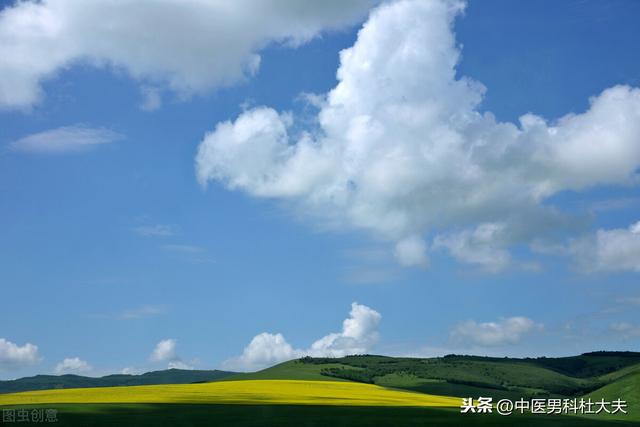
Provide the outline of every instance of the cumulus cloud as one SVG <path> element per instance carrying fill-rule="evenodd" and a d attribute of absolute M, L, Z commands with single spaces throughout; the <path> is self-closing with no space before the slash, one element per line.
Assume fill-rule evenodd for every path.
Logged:
<path fill-rule="evenodd" d="M 528 112 L 516 123 L 500 122 L 489 112 L 478 111 L 486 88 L 468 77 L 458 77 L 456 69 L 461 54 L 452 29 L 455 18 L 464 10 L 465 2 L 454 0 L 426 1 L 400 0 L 377 7 L 359 32 L 355 44 L 341 52 L 337 86 L 314 103 L 320 106 L 313 125 L 305 129 L 306 117 L 297 125 L 294 115 L 262 106 L 245 111 L 236 119 L 219 123 L 202 140 L 195 159 L 198 181 L 205 186 L 211 182 L 258 197 L 283 200 L 314 219 L 331 226 L 363 229 L 395 243 L 397 260 L 406 265 L 424 265 L 427 261 L 426 248 L 445 249 L 458 259 L 495 271 L 503 269 L 510 259 L 509 248 L 567 222 L 556 210 L 550 197 L 566 190 L 582 191 L 601 184 L 616 185 L 633 183 L 640 163 L 640 89 L 624 86 L 614 86 L 591 98 L 589 110 L 550 121 Z"/>
<path fill-rule="evenodd" d="M 382 316 L 376 311 L 366 306 L 353 302 L 349 317 L 343 321 L 343 326 L 341 332 L 331 333 L 315 341 L 307 350 L 293 348 L 280 333 L 274 334 L 265 332 L 255 336 L 245 348 L 242 355 L 228 360 L 223 363 L 224 369 L 251 370 L 256 370 L 285 361 L 307 355 L 318 357 L 339 357 L 351 354 L 360 354 L 365 353 L 377 342 L 379 335 L 377 329 Z"/>
<path fill-rule="evenodd" d="M 86 373 L 92 370 L 92 367 L 87 362 L 83 360 L 78 357 L 73 357 L 71 358 L 66 358 L 61 362 L 57 364 L 55 368 L 55 372 L 59 375 L 64 374 L 77 374 Z"/>
<path fill-rule="evenodd" d="M 377 342 L 379 335 L 377 330 L 381 317 L 380 313 L 366 306 L 358 304 L 354 302 L 352 305 L 349 318 L 344 320 L 341 332 L 328 334 L 314 342 L 306 353 L 312 356 L 340 357 L 351 354 L 359 354 L 366 353 L 371 346 Z"/>
<path fill-rule="evenodd" d="M 562 248 L 561 253 L 567 253 L 573 256 L 579 269 L 585 272 L 602 272 L 629 271 L 640 272 L 640 221 L 624 229 L 600 229 L 593 235 L 574 240 L 566 249 Z"/>
<path fill-rule="evenodd" d="M 38 346 L 28 343 L 20 346 L 3 338 L 0 338 L 0 371 L 14 369 L 35 364 L 39 362 L 41 358 L 38 353 Z"/>
<path fill-rule="evenodd" d="M 227 369 L 232 369 L 253 370 L 265 367 L 302 356 L 303 352 L 295 349 L 287 342 L 283 335 L 279 333 L 275 334 L 264 332 L 255 336 L 245 348 L 242 354 L 238 357 L 224 361 L 223 366 Z"/>
<path fill-rule="evenodd" d="M 177 354 L 177 341 L 174 339 L 164 339 L 157 343 L 149 359 L 154 362 L 167 362 L 167 369 L 193 369 L 192 365 L 183 361 Z"/>
<path fill-rule="evenodd" d="M 255 74 L 260 64 L 259 50 L 272 42 L 297 46 L 317 36 L 324 30 L 339 28 L 357 22 L 371 6 L 371 1 L 352 1 L 294 2 L 283 0 L 268 0 L 256 2 L 248 0 L 229 1 L 167 0 L 160 2 L 149 0 L 47 0 L 43 1 L 21 1 L 0 11 L 0 75 L 0 107 L 29 107 L 42 98 L 41 83 L 61 70 L 78 63 L 123 70 L 135 79 L 165 86 L 185 96 L 231 84 Z M 143 105 L 150 109 L 157 107 L 159 102 L 151 92 Z"/>
<path fill-rule="evenodd" d="M 88 150 L 95 147 L 113 142 L 122 138 L 120 134 L 104 128 L 94 128 L 82 126 L 68 126 L 49 130 L 29 135 L 10 143 L 9 147 L 13 150 L 32 153 L 55 153 L 78 152 Z"/>
<path fill-rule="evenodd" d="M 176 351 L 176 347 L 177 343 L 175 339 L 165 339 L 158 342 L 151 355 L 150 358 L 151 361 L 167 361 L 175 359 L 177 356 Z"/>
<path fill-rule="evenodd" d="M 496 322 L 490 322 L 478 323 L 473 320 L 469 320 L 456 325 L 451 332 L 451 341 L 457 344 L 487 346 L 498 346 L 518 343 L 523 337 L 531 333 L 542 330 L 543 326 L 526 317 L 517 316 L 501 319 Z"/>

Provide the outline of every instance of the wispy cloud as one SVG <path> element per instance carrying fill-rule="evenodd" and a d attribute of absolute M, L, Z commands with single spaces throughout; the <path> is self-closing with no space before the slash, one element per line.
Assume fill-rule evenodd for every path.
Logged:
<path fill-rule="evenodd" d="M 166 314 L 168 310 L 165 306 L 159 305 L 144 305 L 139 307 L 123 311 L 118 317 L 124 320 L 137 319 L 157 316 L 161 315 Z"/>
<path fill-rule="evenodd" d="M 215 259 L 210 255 L 205 247 L 189 244 L 166 244 L 161 246 L 161 249 L 169 253 L 172 253 L 175 257 L 194 264 L 203 264 L 215 262 Z"/>
<path fill-rule="evenodd" d="M 173 236 L 177 234 L 177 228 L 171 225 L 158 224 L 154 225 L 149 225 L 139 226 L 132 229 L 137 234 L 147 237 L 169 237 Z"/>
<path fill-rule="evenodd" d="M 198 254 L 206 252 L 205 248 L 199 246 L 186 244 L 167 244 L 160 246 L 166 251 L 182 253 L 187 254 Z"/>
<path fill-rule="evenodd" d="M 162 105 L 162 101 L 161 92 L 158 88 L 147 86 L 141 87 L 141 93 L 143 98 L 141 103 L 138 107 L 143 111 L 150 112 L 158 110 Z"/>
<path fill-rule="evenodd" d="M 634 338 L 640 337 L 640 324 L 636 324 L 628 322 L 615 322 L 609 325 L 609 330 L 613 333 L 619 338 L 624 340 L 628 340 Z"/>
<path fill-rule="evenodd" d="M 115 141 L 123 138 L 123 136 L 111 130 L 103 128 L 93 128 L 80 125 L 61 127 L 29 135 L 12 142 L 9 146 L 12 150 L 31 153 L 59 153 L 78 152 L 85 151 L 98 146 L 111 143 Z"/>
<path fill-rule="evenodd" d="M 528 318 L 520 316 L 504 318 L 494 322 L 490 322 L 478 323 L 473 320 L 466 321 L 455 326 L 451 333 L 451 338 L 452 342 L 462 344 L 483 346 L 500 346 L 518 343 L 524 336 L 537 331 L 539 332 L 543 330 L 543 325 L 539 324 Z"/>
<path fill-rule="evenodd" d="M 616 299 L 617 302 L 621 304 L 626 304 L 640 306 L 640 296 L 624 296 Z"/>

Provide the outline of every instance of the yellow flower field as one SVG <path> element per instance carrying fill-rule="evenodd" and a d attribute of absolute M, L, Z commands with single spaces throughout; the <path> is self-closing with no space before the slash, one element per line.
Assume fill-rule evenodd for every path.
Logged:
<path fill-rule="evenodd" d="M 376 385 L 348 382 L 290 380 L 246 380 L 244 381 L 225 381 L 208 383 L 177 385 L 179 384 L 141 386 L 86 388 L 36 391 L 6 394 L 0 394 L 0 405 L 46 404 L 59 403 L 191 403 L 214 404 L 281 404 L 304 405 L 393 406 L 444 407 L 456 407 L 460 405 L 461 398 L 429 395 L 388 389 Z"/>

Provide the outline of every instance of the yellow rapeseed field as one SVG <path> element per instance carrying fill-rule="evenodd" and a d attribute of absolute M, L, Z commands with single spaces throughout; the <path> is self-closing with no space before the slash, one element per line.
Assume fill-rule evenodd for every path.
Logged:
<path fill-rule="evenodd" d="M 460 405 L 460 399 L 454 397 L 438 396 L 387 389 L 376 385 L 348 382 L 288 380 L 247 380 L 243 381 L 226 381 L 207 383 L 117 387 L 84 388 L 36 391 L 6 394 L 0 394 L 0 405 L 14 405 L 68 403 L 191 403 L 214 404 L 281 404 L 304 405 L 393 406 L 446 407 L 456 407 Z"/>

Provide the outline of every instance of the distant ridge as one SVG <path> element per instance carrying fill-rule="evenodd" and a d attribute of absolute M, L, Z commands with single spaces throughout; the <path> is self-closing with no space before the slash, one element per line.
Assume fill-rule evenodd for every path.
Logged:
<path fill-rule="evenodd" d="M 150 385 L 167 384 L 183 384 L 212 381 L 224 378 L 236 374 L 231 372 L 216 370 L 191 370 L 169 369 L 167 370 L 153 371 L 138 375 L 120 374 L 114 374 L 96 378 L 76 375 L 39 375 L 12 380 L 0 381 L 0 393 L 7 393 L 38 390 L 70 388 L 84 388 L 118 386 Z"/>

